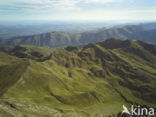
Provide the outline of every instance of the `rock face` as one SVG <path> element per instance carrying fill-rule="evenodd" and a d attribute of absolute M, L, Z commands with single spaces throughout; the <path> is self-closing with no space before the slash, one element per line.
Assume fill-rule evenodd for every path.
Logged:
<path fill-rule="evenodd" d="M 82 48 L 70 47 L 63 49 L 55 50 L 45 47 L 24 46 L 0 47 L 0 116 L 27 117 L 37 116 L 38 117 L 52 117 L 56 114 L 59 114 L 70 117 L 74 114 L 79 117 L 104 116 L 117 116 L 122 110 L 122 105 L 130 106 L 132 104 L 145 106 L 156 107 L 156 56 L 155 49 L 156 51 L 156 45 L 149 44 L 141 41 L 131 40 L 123 40 L 111 39 L 99 43 L 89 44 Z M 24 54 L 27 56 L 20 56 Z"/>

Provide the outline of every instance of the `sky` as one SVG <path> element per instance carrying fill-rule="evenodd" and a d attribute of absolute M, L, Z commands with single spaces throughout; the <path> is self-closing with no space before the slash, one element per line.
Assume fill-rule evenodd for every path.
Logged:
<path fill-rule="evenodd" d="M 0 20 L 6 21 L 33 20 L 45 20 L 66 21 L 108 21 L 121 20 L 136 21 L 141 21 L 156 20 L 156 0 L 0 0 Z"/>

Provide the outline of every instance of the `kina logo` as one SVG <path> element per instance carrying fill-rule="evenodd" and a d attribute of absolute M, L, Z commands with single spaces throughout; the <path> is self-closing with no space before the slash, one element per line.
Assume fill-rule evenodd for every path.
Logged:
<path fill-rule="evenodd" d="M 154 108 L 141 107 L 140 105 L 138 106 L 131 105 L 131 110 L 127 110 L 129 109 L 124 105 L 123 106 L 123 110 L 121 114 L 122 117 L 123 114 L 127 114 L 133 116 L 147 117 L 148 115 L 148 117 L 153 116 L 155 115 L 155 111 Z"/>

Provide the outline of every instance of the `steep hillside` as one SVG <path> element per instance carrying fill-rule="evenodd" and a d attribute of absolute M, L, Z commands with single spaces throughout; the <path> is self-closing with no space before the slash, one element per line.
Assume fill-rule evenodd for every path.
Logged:
<path fill-rule="evenodd" d="M 30 117 L 34 116 L 41 117 L 52 117 L 58 114 L 69 117 L 73 117 L 73 113 L 77 117 L 87 117 L 116 116 L 122 109 L 122 104 L 129 106 L 132 104 L 136 104 L 153 107 L 156 107 L 156 52 L 156 45 L 149 44 L 141 41 L 131 40 L 126 40 L 124 41 L 113 39 L 94 44 L 89 44 L 79 49 L 75 47 L 69 47 L 62 49 L 49 52 L 46 56 L 41 59 L 40 56 L 31 57 L 25 56 L 19 56 L 14 53 L 18 52 L 23 53 L 23 48 L 27 48 L 24 46 L 20 46 L 20 48 L 16 49 L 19 46 L 13 47 L 1 47 L 0 50 L 0 72 L 0 99 L 0 116 L 25 117 Z M 39 47 L 30 47 L 34 49 L 26 49 L 24 52 L 30 56 L 31 51 Z M 1 62 L 5 59 L 5 63 Z M 10 51 L 13 51 L 13 55 Z"/>

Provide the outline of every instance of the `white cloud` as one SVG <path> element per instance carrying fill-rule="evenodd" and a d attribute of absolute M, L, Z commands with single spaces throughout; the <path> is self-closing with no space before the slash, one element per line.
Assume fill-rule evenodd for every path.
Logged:
<path fill-rule="evenodd" d="M 0 1 L 0 6 L 5 5 L 9 6 L 23 8 L 21 7 L 29 8 L 49 10 L 53 9 L 54 10 L 79 10 L 81 9 L 81 5 L 84 5 L 85 4 L 89 6 L 89 4 L 99 4 L 103 3 L 101 4 L 113 3 L 121 0 L 6 0 L 1 2 Z"/>
<path fill-rule="evenodd" d="M 9 17 L 14 17 L 15 15 L 18 17 L 25 16 L 22 18 L 31 17 L 29 18 L 34 18 L 34 17 L 39 19 L 43 18 L 48 19 L 56 19 L 65 20 L 63 19 L 70 20 L 104 20 L 123 19 L 150 19 L 155 18 L 156 12 L 156 8 L 149 8 L 141 9 L 141 7 L 138 7 L 130 9 L 123 7 L 116 9 L 118 7 L 113 7 L 113 5 L 121 5 L 119 4 L 125 0 L 1 0 L 0 5 L 0 13 L 3 14 L 7 15 L 7 13 L 11 16 Z M 134 2 L 134 0 L 127 0 L 130 2 Z M 107 7 L 109 6 L 110 8 Z"/>
<path fill-rule="evenodd" d="M 104 3 L 102 4 L 106 3 L 110 3 L 117 2 L 120 0 L 84 0 L 85 3 Z"/>
<path fill-rule="evenodd" d="M 79 10 L 80 9 L 77 5 L 78 1 L 74 0 L 59 0 L 56 2 L 57 1 L 53 1 L 53 3 L 49 4 L 49 6 L 51 9 L 60 10 Z"/>

